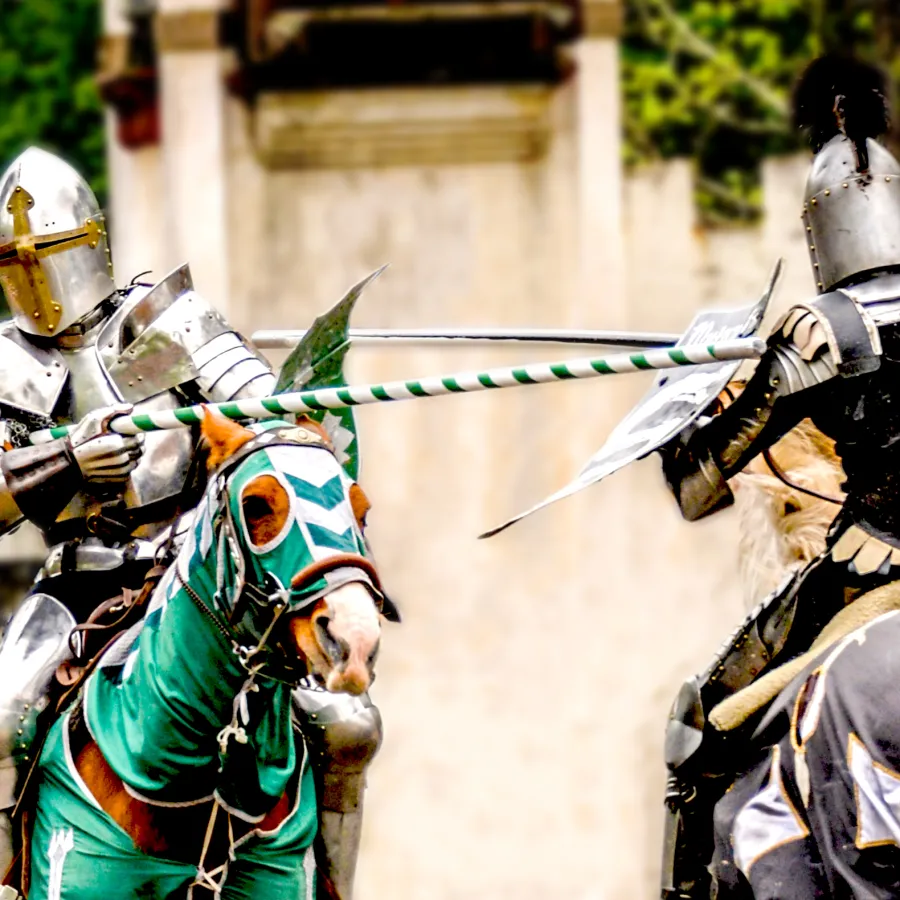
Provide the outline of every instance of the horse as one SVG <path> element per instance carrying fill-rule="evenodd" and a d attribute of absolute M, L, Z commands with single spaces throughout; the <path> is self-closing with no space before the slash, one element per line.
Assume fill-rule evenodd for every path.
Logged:
<path fill-rule="evenodd" d="M 780 665 L 711 711 L 710 721 L 722 732 L 755 720 L 749 755 L 713 811 L 712 894 L 720 900 L 809 900 L 823 896 L 887 898 L 900 895 L 900 637 L 900 582 L 894 581 L 862 594 L 828 621 L 808 651 Z M 768 458 L 758 457 L 733 481 L 741 531 L 741 570 L 751 591 L 764 591 L 823 552 L 829 528 L 839 509 L 843 473 L 833 443 L 806 420 L 773 447 Z"/>
<path fill-rule="evenodd" d="M 313 677 L 329 690 L 360 694 L 370 687 L 379 643 L 380 583 L 362 531 L 368 500 L 339 464 L 322 429 L 312 421 L 266 423 L 255 431 L 207 411 L 201 427 L 207 454 L 208 482 L 175 558 L 148 599 L 144 616 L 111 644 L 79 688 L 78 697 L 50 727 L 40 752 L 30 854 L 25 864 L 27 896 L 41 900 L 92 900 L 213 896 L 225 900 L 314 899 L 318 878 L 313 847 L 318 824 L 311 757 L 292 721 L 291 687 L 302 677 Z"/>

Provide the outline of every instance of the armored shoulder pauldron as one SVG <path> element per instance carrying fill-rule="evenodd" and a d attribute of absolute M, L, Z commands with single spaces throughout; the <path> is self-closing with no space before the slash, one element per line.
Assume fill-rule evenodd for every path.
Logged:
<path fill-rule="evenodd" d="M 57 349 L 40 347 L 28 340 L 12 323 L 7 323 L 0 331 L 0 405 L 11 407 L 29 414 L 44 417 L 48 416 L 54 408 L 66 381 L 67 370 Z"/>
<path fill-rule="evenodd" d="M 804 360 L 811 361 L 827 350 L 839 374 L 849 377 L 875 371 L 881 364 L 882 347 L 876 323 L 863 306 L 844 291 L 838 290 L 824 295 L 812 302 L 794 306 L 776 326 L 770 341 L 775 344 L 789 342 L 795 346 Z"/>
<path fill-rule="evenodd" d="M 194 354 L 213 339 L 233 329 L 207 301 L 194 291 L 189 268 L 186 264 L 172 272 L 145 294 L 131 302 L 127 299 L 105 325 L 98 338 L 98 350 L 108 374 L 123 398 L 129 402 L 136 403 L 196 379 L 201 371 Z"/>

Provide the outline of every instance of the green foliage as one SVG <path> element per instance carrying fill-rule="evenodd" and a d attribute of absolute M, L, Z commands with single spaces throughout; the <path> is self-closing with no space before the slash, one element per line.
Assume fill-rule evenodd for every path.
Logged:
<path fill-rule="evenodd" d="M 84 174 L 103 204 L 106 190 L 103 108 L 94 80 L 100 24 L 98 0 L 0 0 L 0 170 L 27 146 L 37 144 L 62 155 Z"/>
<path fill-rule="evenodd" d="M 839 45 L 869 57 L 876 55 L 876 17 L 871 0 L 668 0 L 627 0 L 626 28 L 622 48 L 622 79 L 625 119 L 625 162 L 629 164 L 677 156 L 691 156 L 697 161 L 697 202 L 706 222 L 753 220 L 759 212 L 759 164 L 765 156 L 800 149 L 804 139 L 790 128 L 790 92 L 799 74 L 812 58 Z"/>

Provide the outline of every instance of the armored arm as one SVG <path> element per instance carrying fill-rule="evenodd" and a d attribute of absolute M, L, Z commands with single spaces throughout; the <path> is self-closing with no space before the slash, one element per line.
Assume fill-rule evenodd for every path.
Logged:
<path fill-rule="evenodd" d="M 108 374 L 126 401 L 137 404 L 172 389 L 180 389 L 192 399 L 219 402 L 264 395 L 274 387 L 275 378 L 267 361 L 233 328 L 210 302 L 194 290 L 188 266 L 184 265 L 170 273 L 147 293 L 129 298 L 107 324 L 97 343 Z"/>
<path fill-rule="evenodd" d="M 25 516 L 16 501 L 10 488 L 7 478 L 7 467 L 10 462 L 15 462 L 15 455 L 22 452 L 9 449 L 5 449 L 0 452 L 0 535 L 4 535 L 12 531 L 24 520 Z M 0 421 L 0 435 L 5 439 L 1 442 L 7 448 L 12 448 L 7 439 L 7 423 Z"/>
<path fill-rule="evenodd" d="M 59 439 L 42 445 L 6 450 L 0 456 L 0 533 L 7 533 L 26 518 L 43 528 L 48 528 L 75 494 L 82 482 L 82 474 L 68 439 Z"/>
<path fill-rule="evenodd" d="M 824 327 L 811 310 L 792 321 L 790 316 L 770 339 L 770 346 L 744 390 L 733 404 L 702 426 L 695 426 L 680 435 L 662 450 L 664 474 L 685 518 L 691 522 L 724 508 L 734 501 L 727 481 L 745 467 L 753 457 L 769 447 L 803 419 L 813 413 L 823 391 L 821 386 L 838 374 L 840 362 L 829 342 Z"/>
<path fill-rule="evenodd" d="M 125 481 L 136 466 L 141 452 L 141 438 L 108 433 L 108 424 L 114 417 L 131 412 L 131 405 L 121 404 L 93 411 L 83 418 L 68 437 L 33 446 L 13 447 L 5 441 L 6 449 L 0 451 L 0 534 L 6 533 L 26 518 L 45 530 L 53 524 L 60 513 L 86 482 L 97 484 L 112 484 Z"/>

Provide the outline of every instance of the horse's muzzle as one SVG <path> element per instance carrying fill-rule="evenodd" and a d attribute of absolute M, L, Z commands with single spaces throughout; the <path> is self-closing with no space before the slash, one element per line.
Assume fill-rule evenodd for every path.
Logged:
<path fill-rule="evenodd" d="M 287 621 L 296 648 L 306 659 L 310 670 L 322 680 L 328 690 L 358 695 L 367 691 L 374 677 L 374 667 L 380 644 L 380 626 L 379 615 L 371 594 L 364 584 L 353 582 L 337 588 L 319 600 L 308 617 L 294 616 Z"/>

